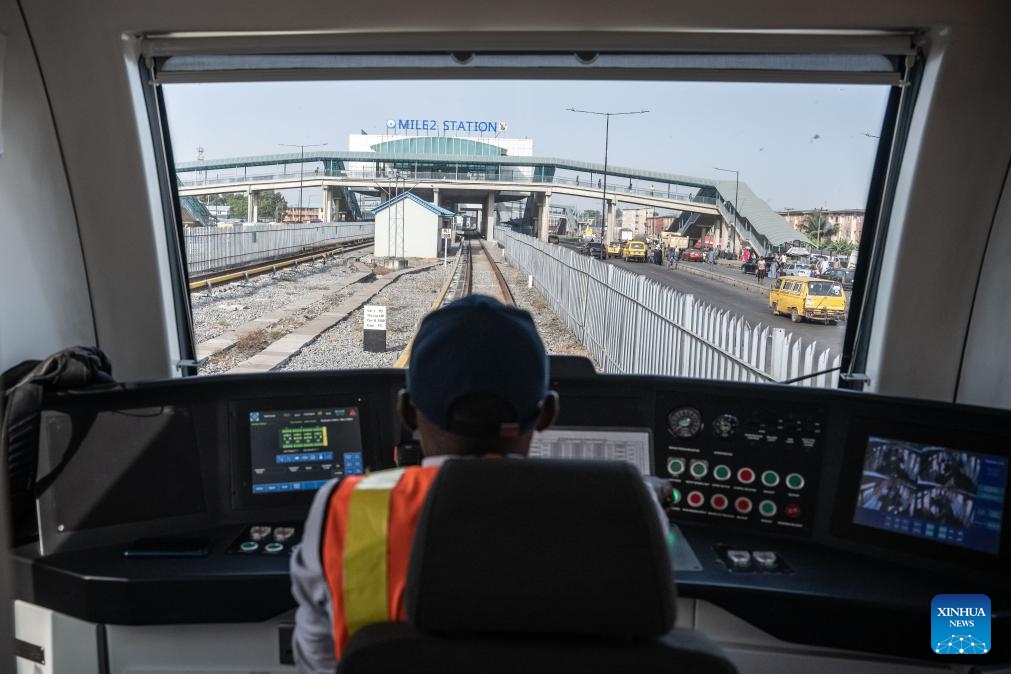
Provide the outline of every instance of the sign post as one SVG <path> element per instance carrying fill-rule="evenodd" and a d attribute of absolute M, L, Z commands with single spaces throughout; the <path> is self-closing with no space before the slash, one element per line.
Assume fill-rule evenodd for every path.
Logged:
<path fill-rule="evenodd" d="M 386 351 L 386 334 L 387 330 L 386 315 L 386 307 L 379 305 L 366 305 L 364 309 L 364 330 L 363 343 L 364 351 L 378 353 Z"/>
<path fill-rule="evenodd" d="M 452 229 L 448 228 L 441 228 L 441 237 L 444 241 L 444 267 L 448 266 L 448 243 L 452 235 Z"/>

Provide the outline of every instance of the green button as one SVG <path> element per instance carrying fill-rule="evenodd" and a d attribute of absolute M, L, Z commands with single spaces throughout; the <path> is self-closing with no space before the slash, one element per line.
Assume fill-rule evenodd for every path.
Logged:
<path fill-rule="evenodd" d="M 775 504 L 771 501 L 763 501 L 760 505 L 760 511 L 763 515 L 770 516 L 776 513 L 777 508 Z"/>
<path fill-rule="evenodd" d="M 731 470 L 726 465 L 719 465 L 714 470 L 714 475 L 717 480 L 728 480 L 731 474 Z"/>
<path fill-rule="evenodd" d="M 670 474 L 676 476 L 680 475 L 684 472 L 685 468 L 685 464 L 683 460 L 674 458 L 668 461 L 667 467 Z"/>
<path fill-rule="evenodd" d="M 777 473 L 773 471 L 769 470 L 762 473 L 762 477 L 761 478 L 764 485 L 772 487 L 775 486 L 779 483 L 779 477 Z"/>
<path fill-rule="evenodd" d="M 671 495 L 671 504 L 676 505 L 681 502 L 682 496 L 680 491 L 676 488 L 674 488 Z"/>
<path fill-rule="evenodd" d="M 701 461 L 692 462 L 690 470 L 693 476 L 698 477 L 702 477 L 707 473 L 708 469 L 707 464 Z"/>
<path fill-rule="evenodd" d="M 792 489 L 801 489 L 804 485 L 804 478 L 800 475 L 795 473 L 787 476 L 786 481 L 787 486 Z"/>

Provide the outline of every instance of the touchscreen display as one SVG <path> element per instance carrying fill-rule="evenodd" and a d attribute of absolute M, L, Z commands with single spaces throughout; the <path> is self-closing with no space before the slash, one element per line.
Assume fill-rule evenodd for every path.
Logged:
<path fill-rule="evenodd" d="M 251 490 L 255 494 L 316 490 L 331 478 L 346 475 L 362 474 L 364 469 L 359 408 L 352 406 L 289 410 L 254 410 L 249 412 L 250 463 L 252 472 Z"/>
<path fill-rule="evenodd" d="M 872 436 L 868 440 L 853 523 L 993 554 L 999 551 L 1009 459 L 993 455 Z"/>

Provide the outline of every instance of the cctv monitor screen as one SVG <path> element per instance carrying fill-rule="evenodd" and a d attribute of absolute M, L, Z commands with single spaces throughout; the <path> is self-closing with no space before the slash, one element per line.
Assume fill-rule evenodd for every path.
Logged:
<path fill-rule="evenodd" d="M 294 410 L 250 410 L 248 418 L 250 443 L 251 489 L 253 494 L 281 493 L 316 490 L 332 478 L 347 475 L 363 474 L 364 468 L 359 407 L 324 407 Z"/>
<path fill-rule="evenodd" d="M 920 444 L 890 438 L 871 436 L 867 443 L 853 523 L 882 530 L 997 555 L 999 550 L 1008 473 L 1008 458 L 957 449 Z"/>

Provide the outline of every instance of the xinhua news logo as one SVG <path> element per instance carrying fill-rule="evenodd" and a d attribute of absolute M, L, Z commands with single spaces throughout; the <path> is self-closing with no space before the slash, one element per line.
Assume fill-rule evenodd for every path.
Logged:
<path fill-rule="evenodd" d="M 937 655 L 980 655 L 988 653 L 991 649 L 991 603 L 988 596 L 980 594 L 942 594 L 934 597 L 931 604 L 931 650 Z"/>

